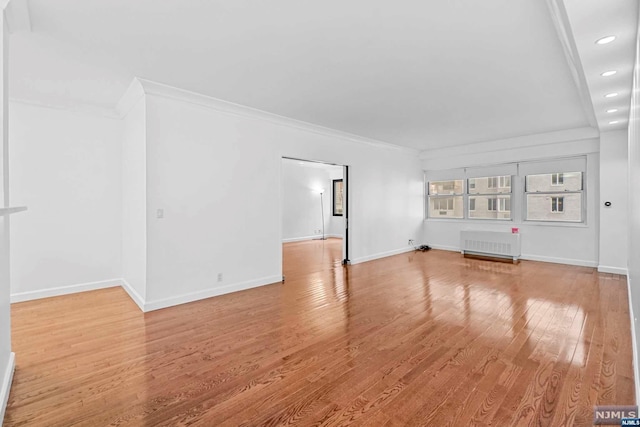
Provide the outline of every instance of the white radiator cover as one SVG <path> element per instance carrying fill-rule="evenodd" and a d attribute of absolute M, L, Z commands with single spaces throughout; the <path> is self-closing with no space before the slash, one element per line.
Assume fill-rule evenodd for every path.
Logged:
<path fill-rule="evenodd" d="M 460 237 L 461 242 L 460 245 L 462 253 L 479 254 L 504 257 L 513 258 L 514 260 L 519 258 L 521 254 L 520 234 L 508 232 L 487 231 L 475 230 L 466 230 L 461 232 Z"/>

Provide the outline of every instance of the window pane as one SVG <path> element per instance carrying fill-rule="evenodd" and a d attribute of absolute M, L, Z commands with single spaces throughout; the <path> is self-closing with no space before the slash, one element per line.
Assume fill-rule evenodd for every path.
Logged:
<path fill-rule="evenodd" d="M 463 196 L 453 196 L 451 197 L 429 197 L 429 209 L 428 216 L 431 218 L 463 218 Z"/>
<path fill-rule="evenodd" d="M 463 194 L 463 180 L 451 180 L 449 181 L 433 181 L 429 182 L 429 195 L 454 194 Z"/>
<path fill-rule="evenodd" d="M 526 192 L 547 192 L 570 191 L 582 191 L 582 172 L 565 172 L 561 173 L 544 174 L 534 175 L 526 175 Z"/>
<path fill-rule="evenodd" d="M 482 196 L 478 195 L 469 197 L 469 218 L 496 219 L 511 219 L 511 196 Z"/>
<path fill-rule="evenodd" d="M 490 194 L 511 193 L 511 176 L 507 175 L 505 176 L 485 177 L 469 179 L 469 194 Z"/>
<path fill-rule="evenodd" d="M 526 220 L 549 221 L 582 222 L 582 193 L 571 193 L 560 196 L 545 194 L 527 194 L 527 213 Z M 564 181 L 567 182 L 567 174 L 565 174 Z"/>

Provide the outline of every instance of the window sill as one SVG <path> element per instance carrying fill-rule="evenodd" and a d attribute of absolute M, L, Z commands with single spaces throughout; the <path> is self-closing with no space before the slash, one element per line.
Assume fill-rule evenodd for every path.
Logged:
<path fill-rule="evenodd" d="M 468 225 L 480 223 L 485 224 L 507 224 L 510 226 L 524 227 L 528 226 L 541 227 L 554 227 L 577 228 L 589 228 L 589 224 L 587 223 L 560 222 L 554 221 L 516 221 L 512 219 L 511 220 L 481 219 L 472 219 L 464 218 L 466 219 L 446 218 L 427 218 L 423 221 L 436 223 L 440 222 L 457 223 Z"/>

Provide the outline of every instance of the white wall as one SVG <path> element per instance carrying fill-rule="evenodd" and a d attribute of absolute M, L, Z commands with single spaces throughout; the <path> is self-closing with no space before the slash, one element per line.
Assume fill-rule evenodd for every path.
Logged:
<path fill-rule="evenodd" d="M 322 204 L 324 215 L 324 230 L 325 236 L 334 235 L 333 228 L 332 203 L 332 176 L 342 176 L 341 167 L 307 162 L 301 162 L 296 160 L 282 159 L 282 219 L 283 241 L 293 241 L 317 238 L 321 235 L 323 217 L 320 210 Z M 321 205 L 319 190 L 324 188 L 323 201 Z"/>
<path fill-rule="evenodd" d="M 592 138 L 582 141 L 564 141 L 539 147 L 526 145 L 518 146 L 518 141 L 514 140 L 510 148 L 492 149 L 486 146 L 487 154 L 466 157 L 463 150 L 459 161 L 455 162 L 458 147 L 449 151 L 441 149 L 442 160 L 432 156 L 423 160 L 424 169 L 440 167 L 454 168 L 542 159 L 546 158 L 553 159 L 570 155 L 587 155 L 586 186 L 586 224 L 555 225 L 526 222 L 521 220 L 522 198 L 521 194 L 524 183 L 520 180 L 514 180 L 514 221 L 505 222 L 478 220 L 426 219 L 424 230 L 424 242 L 432 247 L 453 250 L 460 250 L 460 231 L 470 229 L 479 230 L 509 231 L 513 226 L 520 229 L 523 259 L 591 266 L 596 267 L 598 263 L 599 213 L 597 207 L 599 199 L 598 140 Z"/>
<path fill-rule="evenodd" d="M 105 286 L 115 285 L 121 276 L 121 187 L 121 121 L 117 120 L 62 110 L 11 102 L 10 131 L 9 136 L 12 204 L 29 207 L 28 211 L 12 219 L 11 278 L 12 302 Z"/>
<path fill-rule="evenodd" d="M 627 274 L 628 228 L 628 134 L 626 130 L 603 132 L 600 139 L 600 239 L 599 262 L 598 268 L 600 271 L 621 274 Z M 612 203 L 610 207 L 603 206 L 607 201 Z"/>
<path fill-rule="evenodd" d="M 3 419 L 12 381 L 15 363 L 14 355 L 11 351 L 10 285 L 10 216 L 0 216 L 0 425 Z M 7 56 L 9 36 L 6 24 L 4 10 L 2 10 L 0 21 L 0 103 L 1 108 L 0 117 L 0 208 L 9 206 L 10 198 L 9 163 L 9 150 L 7 126 L 8 122 L 7 80 L 8 60 Z"/>
<path fill-rule="evenodd" d="M 628 149 L 629 161 L 628 165 L 629 181 L 628 191 L 629 203 L 628 226 L 629 224 L 628 239 L 629 244 L 628 261 L 632 329 L 634 336 L 634 353 L 636 388 L 636 402 L 640 397 L 640 376 L 638 358 L 640 339 L 638 335 L 640 328 L 637 318 L 640 312 L 640 194 L 637 190 L 637 186 L 640 181 L 640 31 L 636 44 L 636 59 L 634 72 L 628 134 Z"/>
<path fill-rule="evenodd" d="M 147 94 L 147 273 L 146 308 L 152 309 L 281 280 L 281 241 L 282 237 L 281 210 L 281 157 L 291 157 L 351 165 L 351 261 L 359 262 L 408 250 L 407 238 L 417 239 L 422 230 L 422 172 L 415 152 L 382 146 L 374 146 L 314 129 L 308 131 L 303 124 L 283 125 L 282 121 L 263 119 L 261 113 L 236 113 L 237 107 L 230 107 L 230 113 L 217 101 L 210 107 L 204 99 L 180 100 L 168 95 Z M 155 218 L 156 209 L 164 209 L 164 219 Z M 194 94 L 178 94 L 187 98 Z"/>
<path fill-rule="evenodd" d="M 146 115 L 144 98 L 141 96 L 125 117 L 122 142 L 122 276 L 126 283 L 125 287 L 138 304 L 142 304 L 146 295 L 146 285 L 147 245 L 146 238 L 147 234 L 146 167 Z"/>

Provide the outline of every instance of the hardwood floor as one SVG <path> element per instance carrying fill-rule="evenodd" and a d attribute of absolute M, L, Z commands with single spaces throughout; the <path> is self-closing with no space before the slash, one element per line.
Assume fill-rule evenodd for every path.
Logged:
<path fill-rule="evenodd" d="M 345 268 L 340 265 L 341 249 L 339 240 L 286 243 L 284 251 L 286 282 L 143 314 L 120 287 L 12 305 L 13 348 L 17 356 L 17 367 L 5 419 L 7 426 L 199 425 L 208 426 L 271 425 L 348 425 L 515 426 L 528 425 L 591 426 L 594 404 L 634 404 L 634 394 L 629 317 L 625 278 L 586 268 L 524 261 L 517 265 L 465 259 L 458 253 L 439 251 L 409 253 Z"/>

